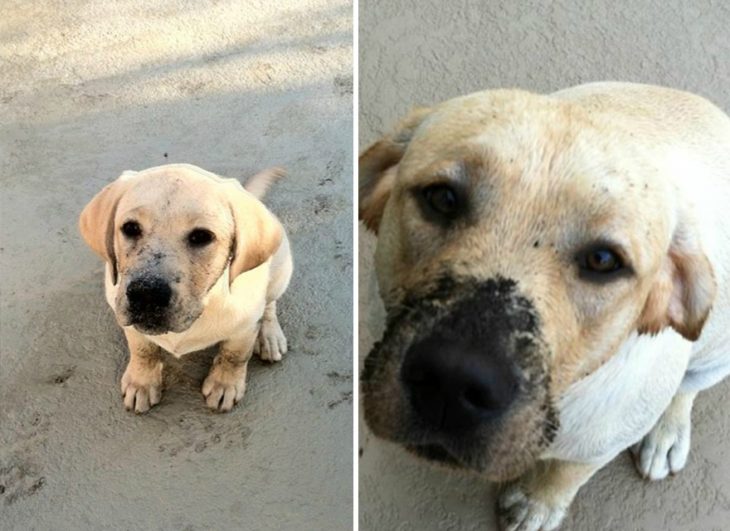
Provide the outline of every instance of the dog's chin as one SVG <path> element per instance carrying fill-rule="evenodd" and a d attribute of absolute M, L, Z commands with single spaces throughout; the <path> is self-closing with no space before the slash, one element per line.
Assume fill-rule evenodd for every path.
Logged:
<path fill-rule="evenodd" d="M 173 331 L 166 325 L 161 325 L 145 323 L 131 323 L 134 328 L 139 332 L 145 335 L 162 335 Z"/>
<path fill-rule="evenodd" d="M 521 475 L 531 466 L 532 462 L 515 460 L 508 463 L 481 459 L 468 455 L 461 455 L 441 444 L 436 443 L 424 444 L 412 444 L 404 443 L 404 448 L 419 458 L 437 466 L 459 471 L 476 473 L 489 481 L 498 482 L 510 481 Z"/>
<path fill-rule="evenodd" d="M 156 316 L 146 316 L 142 315 L 134 316 L 128 314 L 124 314 L 118 319 L 121 326 L 133 326 L 135 330 L 145 335 L 161 335 L 169 333 L 182 333 L 189 329 L 197 319 L 197 315 L 181 321 L 173 322 L 164 317 Z"/>
<path fill-rule="evenodd" d="M 369 392 L 364 395 L 363 405 L 364 421 L 374 436 L 400 446 L 423 461 L 444 469 L 477 474 L 488 481 L 501 482 L 513 480 L 531 468 L 549 446 L 558 424 L 542 401 L 519 403 L 500 420 L 482 426 L 472 432 L 449 434 L 428 428 L 416 418 L 408 406 L 404 393 L 393 392 L 399 388 L 390 388 L 390 392 L 384 392 L 382 387 L 376 395 L 373 388 L 366 386 Z"/>

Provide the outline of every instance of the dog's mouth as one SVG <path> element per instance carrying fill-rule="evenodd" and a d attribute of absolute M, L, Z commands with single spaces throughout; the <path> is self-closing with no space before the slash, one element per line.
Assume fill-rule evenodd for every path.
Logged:
<path fill-rule="evenodd" d="M 119 286 L 116 296 L 115 305 L 118 323 L 122 326 L 132 326 L 141 333 L 148 335 L 159 335 L 169 333 L 180 333 L 185 331 L 196 321 L 203 311 L 203 304 L 194 297 L 177 286 L 172 273 L 155 269 L 149 265 L 148 270 L 138 271 L 127 271 L 120 273 Z"/>
<path fill-rule="evenodd" d="M 132 321 L 130 324 L 139 332 L 148 335 L 161 335 L 172 331 L 167 324 L 158 323 L 153 321 L 148 321 L 144 320 L 142 321 Z"/>
<path fill-rule="evenodd" d="M 118 321 L 121 326 L 133 326 L 137 331 L 146 335 L 160 335 L 168 333 L 181 333 L 187 331 L 199 317 L 203 311 L 191 311 L 185 312 L 175 308 L 159 310 L 154 308 L 141 309 L 130 308 L 128 304 L 123 311 L 118 313 Z"/>
<path fill-rule="evenodd" d="M 148 335 L 160 335 L 168 333 L 182 333 L 189 329 L 196 320 L 198 316 L 191 315 L 180 319 L 172 319 L 167 312 L 159 314 L 154 313 L 134 314 L 130 314 L 128 324 L 132 326 L 141 333 Z"/>

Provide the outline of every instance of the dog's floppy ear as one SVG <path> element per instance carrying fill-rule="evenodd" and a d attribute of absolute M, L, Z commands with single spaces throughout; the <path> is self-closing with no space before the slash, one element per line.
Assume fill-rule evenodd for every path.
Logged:
<path fill-rule="evenodd" d="M 272 256 L 280 246 L 283 236 L 283 229 L 277 218 L 251 193 L 243 189 L 238 183 L 227 183 L 227 194 L 234 222 L 231 265 L 230 270 L 230 282 L 232 283 L 237 276 L 262 264 Z"/>
<path fill-rule="evenodd" d="M 377 233 L 382 215 L 395 179 L 398 165 L 405 152 L 412 137 L 417 128 L 430 113 L 432 109 L 424 108 L 419 108 L 414 110 L 397 125 L 395 133 L 384 137 L 378 140 L 362 153 L 359 158 L 359 216 L 369 229 Z"/>
<path fill-rule="evenodd" d="M 125 172 L 118 179 L 104 187 L 84 208 L 79 219 L 79 229 L 84 240 L 94 252 L 111 265 L 112 271 L 112 280 L 115 285 L 117 281 L 117 265 L 114 250 L 114 219 L 118 203 L 122 196 L 129 188 L 132 183 L 132 178 L 137 172 Z"/>
<path fill-rule="evenodd" d="M 717 287 L 712 266 L 700 246 L 699 239 L 690 225 L 681 223 L 674 235 L 667 255 L 649 294 L 639 321 L 639 332 L 654 334 L 669 325 L 688 340 L 693 341 L 698 339 L 715 298 Z"/>

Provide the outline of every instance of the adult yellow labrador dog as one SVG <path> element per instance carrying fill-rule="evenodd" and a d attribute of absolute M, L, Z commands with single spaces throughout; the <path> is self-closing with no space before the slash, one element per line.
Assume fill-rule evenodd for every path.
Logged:
<path fill-rule="evenodd" d="M 284 173 L 277 169 L 264 171 L 249 179 L 244 188 L 236 179 L 226 179 L 189 164 L 170 164 L 138 172 L 127 171 L 97 194 L 80 214 L 80 230 L 85 242 L 106 262 L 105 281 L 106 298 L 127 338 L 131 357 L 121 382 L 125 408 L 141 413 L 160 402 L 162 379 L 161 348 L 177 356 L 218 344 L 220 350 L 201 389 L 212 410 L 227 411 L 244 396 L 247 364 L 254 350 L 263 360 L 278 361 L 287 348 L 285 337 L 277 320 L 276 301 L 287 288 L 293 268 L 288 240 L 282 225 L 260 200 L 271 183 Z"/>
<path fill-rule="evenodd" d="M 379 139 L 360 157 L 360 216 L 378 236 L 375 265 L 380 292 L 388 313 L 385 335 L 367 357 L 362 378 L 364 417 L 375 435 L 397 442 L 425 459 L 480 473 L 503 484 L 497 508 L 503 530 L 551 530 L 558 527 L 580 486 L 621 451 L 632 446 L 641 475 L 656 480 L 683 469 L 689 452 L 691 407 L 696 395 L 730 373 L 730 118 L 699 96 L 659 87 L 619 83 L 595 83 L 543 96 L 513 89 L 479 92 L 410 113 L 391 135 Z"/>

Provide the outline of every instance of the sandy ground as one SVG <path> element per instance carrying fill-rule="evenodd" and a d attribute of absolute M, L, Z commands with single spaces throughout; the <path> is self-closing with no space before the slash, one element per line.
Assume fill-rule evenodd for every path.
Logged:
<path fill-rule="evenodd" d="M 517 87 L 547 92 L 584 82 L 609 79 L 663 84 L 705 95 L 730 113 L 730 34 L 730 5 L 706 0 L 691 2 L 655 0 L 644 2 L 593 0 L 578 3 L 567 0 L 508 2 L 459 1 L 446 4 L 438 0 L 407 1 L 372 0 L 360 3 L 360 141 L 363 148 L 388 129 L 414 105 L 425 105 L 484 88 Z M 581 490 L 562 529 L 572 531 L 618 530 L 625 531 L 728 531 L 730 525 L 730 380 L 700 395 L 695 405 L 692 449 L 686 469 L 676 476 L 654 484 L 640 480 L 626 452 L 601 471 Z M 361 426 L 360 491 L 360 530 L 495 530 L 493 487 L 476 477 L 446 473 L 419 462 L 395 446 L 376 440 Z M 381 333 L 383 313 L 376 295 L 371 266 L 375 239 L 362 228 L 360 235 L 361 276 L 360 283 L 360 353 L 364 356 Z"/>
<path fill-rule="evenodd" d="M 1 268 L 0 451 L 0 529 L 165 529 L 336 530 L 349 528 L 352 517 L 351 146 L 352 119 L 351 4 L 344 0 L 165 2 L 130 0 L 112 3 L 78 0 L 61 2 L 4 2 L 0 31 Z M 102 264 L 82 242 L 75 227 L 80 209 L 101 187 L 127 169 L 140 169 L 169 162 L 189 162 L 226 176 L 243 178 L 273 164 L 288 168 L 290 177 L 275 186 L 267 201 L 290 233 L 296 266 L 292 284 L 280 303 L 280 320 L 290 343 L 290 353 L 277 366 L 252 362 L 245 401 L 227 416 L 207 412 L 199 388 L 213 352 L 195 353 L 169 365 L 163 402 L 148 415 L 136 416 L 123 410 L 118 385 L 127 357 L 125 342 L 102 295 Z"/>

